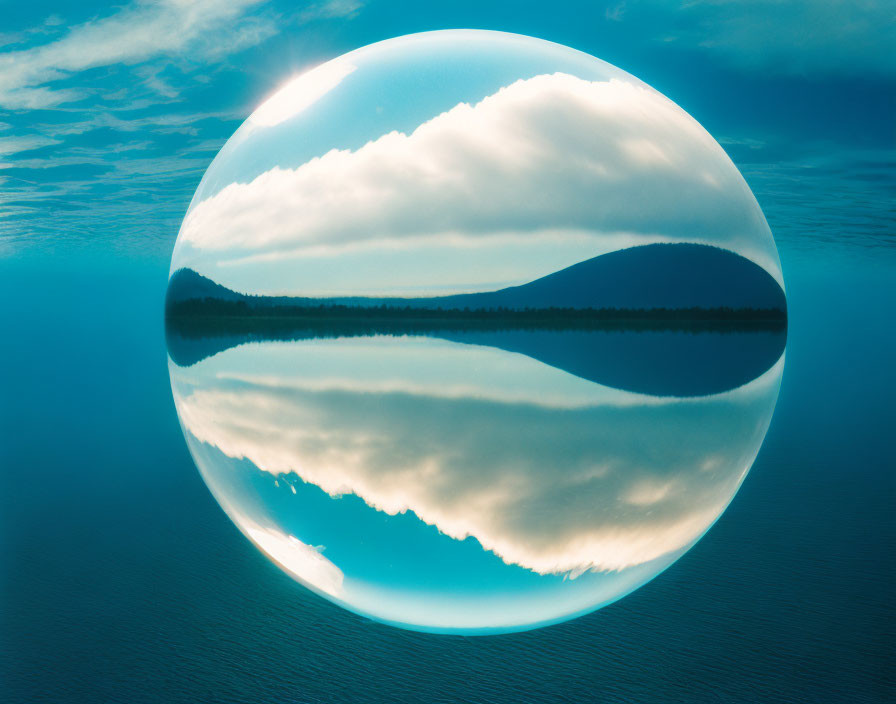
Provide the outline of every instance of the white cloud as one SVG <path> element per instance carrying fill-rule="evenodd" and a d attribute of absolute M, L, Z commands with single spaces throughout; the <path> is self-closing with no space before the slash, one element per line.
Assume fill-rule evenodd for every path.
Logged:
<path fill-rule="evenodd" d="M 23 152 L 57 144 L 60 144 L 59 140 L 54 139 L 40 135 L 23 135 L 19 136 L 0 137 L 0 156 Z"/>
<path fill-rule="evenodd" d="M 345 17 L 350 18 L 355 16 L 363 6 L 362 0 L 326 0 L 322 2 L 313 3 L 299 13 L 299 18 L 303 21 L 310 21 L 322 19 L 340 18 Z"/>
<path fill-rule="evenodd" d="M 867 74 L 893 74 L 896 70 L 896 5 L 890 0 L 696 0 L 676 5 L 648 0 L 640 3 L 630 2 L 625 20 L 658 24 L 663 27 L 661 36 L 663 40 L 711 51 L 746 69 L 763 69 L 773 73 L 862 75 Z"/>
<path fill-rule="evenodd" d="M 333 344 L 253 345 L 228 351 L 189 369 L 171 368 L 177 411 L 186 431 L 231 457 L 247 459 L 264 472 L 294 475 L 336 497 L 352 493 L 386 514 L 413 512 L 420 520 L 459 540 L 471 536 L 506 562 L 543 574 L 577 575 L 588 570 L 622 570 L 685 549 L 707 529 L 731 499 L 759 449 L 774 407 L 782 363 L 745 387 L 713 397 L 651 404 L 632 394 L 632 403 L 581 405 L 572 391 L 569 405 L 550 407 L 532 402 L 525 392 L 501 400 L 491 391 L 439 396 L 414 386 L 373 390 L 363 376 L 370 349 L 361 346 L 333 361 Z M 446 368 L 445 350 L 451 347 L 461 366 L 474 371 L 491 354 L 513 364 L 512 353 L 441 342 L 442 353 L 431 358 L 431 349 L 418 348 L 416 359 L 379 357 L 373 363 L 387 380 L 408 372 L 437 380 Z M 224 371 L 278 372 L 291 359 L 291 369 L 339 365 L 344 380 L 359 375 L 357 391 L 343 383 L 325 388 L 301 376 L 260 384 L 222 379 Z M 533 362 L 523 389 L 540 390 L 539 375 L 553 383 L 560 372 Z M 202 468 L 216 493 L 226 493 L 231 481 L 210 465 Z M 240 497 L 228 496 L 228 504 L 239 505 Z M 582 388 L 598 385 L 574 378 Z"/>
<path fill-rule="evenodd" d="M 172 265 L 207 271 L 220 282 L 235 274 L 222 269 L 237 259 L 257 273 L 258 286 L 264 286 L 271 263 L 288 258 L 296 281 L 313 281 L 313 273 L 294 268 L 330 249 L 340 257 L 367 247 L 384 252 L 422 252 L 416 267 L 446 281 L 469 273 L 469 260 L 452 265 L 442 250 L 458 251 L 458 239 L 474 245 L 477 267 L 501 266 L 507 251 L 530 259 L 530 270 L 520 272 L 524 279 L 537 277 L 571 264 L 607 251 L 603 239 L 623 233 L 632 244 L 661 240 L 707 242 L 739 251 L 779 275 L 777 257 L 767 224 L 740 174 L 710 135 L 677 106 L 649 88 L 621 80 L 591 82 L 558 72 L 515 82 L 474 105 L 462 103 L 422 124 L 410 134 L 391 132 L 354 151 L 333 150 L 294 169 L 273 168 L 247 183 L 233 183 L 191 208 L 182 227 Z M 547 236 L 555 251 L 548 266 L 538 242 Z M 365 267 L 354 265 L 344 278 L 357 282 Z M 513 240 L 489 250 L 488 243 L 498 236 Z M 339 288 L 330 266 L 323 268 Z M 240 148 L 251 149 L 251 139 Z"/>
<path fill-rule="evenodd" d="M 94 113 L 86 119 L 55 124 L 39 123 L 34 126 L 43 133 L 54 137 L 81 134 L 100 129 L 107 128 L 120 132 L 143 131 L 150 127 L 154 134 L 164 134 L 177 133 L 190 134 L 196 130 L 195 123 L 205 120 L 232 120 L 238 118 L 238 113 L 231 111 L 216 111 L 185 113 L 164 113 L 136 118 L 123 119 L 110 112 L 101 111 Z"/>
<path fill-rule="evenodd" d="M 49 43 L 26 49 L 0 54 L 0 106 L 14 109 L 47 107 L 83 97 L 83 90 L 51 87 L 45 85 L 65 78 L 73 73 L 100 66 L 138 63 L 156 56 L 172 54 L 191 48 L 198 48 L 201 53 L 231 51 L 267 37 L 274 31 L 273 27 L 262 28 L 256 19 L 243 26 L 240 18 L 247 9 L 264 0 L 162 0 L 158 2 L 137 2 L 112 15 L 75 26 L 64 37 Z"/>
<path fill-rule="evenodd" d="M 265 4 L 268 0 L 137 0 L 116 13 L 72 27 L 64 36 L 40 45 L 0 54 L 0 107 L 15 109 L 45 108 L 80 99 L 86 96 L 84 85 L 73 88 L 50 85 L 83 70 L 118 64 L 137 64 L 154 58 L 189 55 L 212 62 L 264 41 L 280 30 L 277 18 L 269 14 L 261 15 L 248 13 L 256 6 Z M 300 23 L 329 18 L 354 17 L 363 5 L 359 0 L 327 0 L 309 6 L 296 17 Z M 144 77 L 144 85 L 168 98 L 177 95 L 177 89 L 159 78 L 157 70 Z M 46 33 L 46 26 L 56 30 L 63 22 L 53 15 L 44 26 L 28 33 Z"/>

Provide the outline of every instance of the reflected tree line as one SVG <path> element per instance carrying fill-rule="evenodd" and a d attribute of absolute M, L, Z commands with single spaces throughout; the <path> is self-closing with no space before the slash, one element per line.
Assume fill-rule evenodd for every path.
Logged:
<path fill-rule="evenodd" d="M 273 305 L 242 300 L 223 300 L 216 298 L 195 298 L 167 303 L 166 314 L 169 324 L 185 332 L 191 328 L 208 332 L 213 329 L 228 332 L 299 327 L 390 331 L 429 329 L 561 329 L 738 330 L 779 330 L 786 326 L 786 312 L 779 309 L 741 308 L 578 308 L 545 307 L 541 308 L 457 308 L 397 306 L 384 304 L 366 306 L 322 303 L 317 305 Z"/>

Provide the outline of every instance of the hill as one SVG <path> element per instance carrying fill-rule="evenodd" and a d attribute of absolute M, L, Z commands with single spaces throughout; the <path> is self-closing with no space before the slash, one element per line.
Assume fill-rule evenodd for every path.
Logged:
<path fill-rule="evenodd" d="M 419 298 L 389 297 L 342 297 L 320 298 L 283 296 L 254 296 L 237 293 L 189 269 L 178 270 L 170 278 L 165 308 L 171 314 L 248 315 L 256 314 L 275 315 L 307 309 L 364 309 L 373 308 L 409 311 L 452 311 L 481 312 L 548 311 L 623 310 L 627 311 L 716 309 L 774 311 L 780 316 L 787 310 L 784 292 L 770 274 L 751 261 L 732 252 L 704 245 L 688 244 L 656 244 L 630 248 L 595 257 L 523 285 L 488 292 Z"/>

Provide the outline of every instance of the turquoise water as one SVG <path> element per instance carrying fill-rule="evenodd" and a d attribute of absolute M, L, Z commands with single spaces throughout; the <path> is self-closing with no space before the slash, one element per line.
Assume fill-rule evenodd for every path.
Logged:
<path fill-rule="evenodd" d="M 763 447 L 743 485 L 717 524 L 669 570 L 617 603 L 573 621 L 526 633 L 472 638 L 419 634 L 374 623 L 335 606 L 300 586 L 256 550 L 225 516 L 196 471 L 177 421 L 168 376 L 161 312 L 167 271 L 135 263 L 118 274 L 103 271 L 65 272 L 63 262 L 5 263 L 0 289 L 10 305 L 3 308 L 0 529 L 2 608 L 0 672 L 5 701 L 193 702 L 466 701 L 827 701 L 885 701 L 893 697 L 893 503 L 892 396 L 894 384 L 893 268 L 888 258 L 856 248 L 836 257 L 787 250 L 782 254 L 790 311 L 787 356 L 778 403 Z"/>

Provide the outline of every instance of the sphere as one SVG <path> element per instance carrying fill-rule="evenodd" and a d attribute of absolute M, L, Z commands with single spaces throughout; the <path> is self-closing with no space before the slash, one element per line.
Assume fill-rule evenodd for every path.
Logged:
<path fill-rule="evenodd" d="M 264 554 L 307 588 L 352 611 L 392 625 L 433 632 L 479 634 L 522 630 L 562 621 L 611 603 L 653 578 L 690 548 L 724 511 L 756 457 L 772 417 L 783 367 L 787 307 L 778 257 L 768 225 L 741 175 L 712 137 L 678 106 L 627 73 L 586 54 L 545 41 L 492 31 L 445 31 L 406 36 L 359 49 L 301 74 L 263 103 L 222 148 L 197 188 L 175 244 L 166 307 L 171 379 L 176 408 L 192 455 L 210 490 L 234 523 Z"/>

